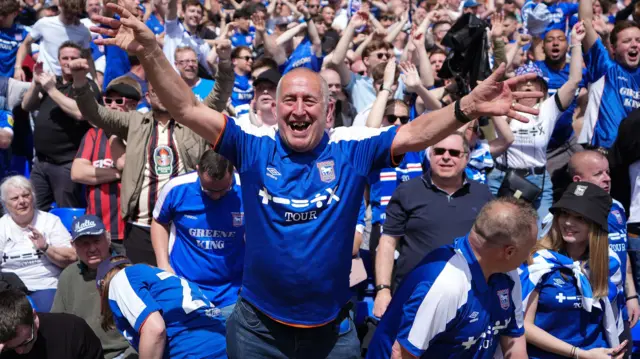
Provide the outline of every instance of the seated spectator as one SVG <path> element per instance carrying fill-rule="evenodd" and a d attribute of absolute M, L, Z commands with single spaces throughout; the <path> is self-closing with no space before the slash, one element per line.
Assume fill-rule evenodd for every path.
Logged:
<path fill-rule="evenodd" d="M 610 255 L 617 257 L 608 247 L 608 217 L 612 202 L 608 193 L 597 185 L 586 182 L 573 182 L 552 208 L 554 219 L 550 233 L 536 244 L 530 258 L 521 275 L 523 304 L 525 311 L 525 328 L 527 335 L 527 350 L 531 358 L 572 357 L 590 357 L 597 354 L 619 358 L 625 355 L 619 351 L 626 343 L 618 347 L 618 329 L 612 311 L 610 300 L 614 300 L 617 295 L 617 288 L 610 280 L 621 273 L 612 273 L 610 268 L 620 269 L 618 260 L 617 267 L 610 264 Z"/>
<path fill-rule="evenodd" d="M 58 278 L 62 270 L 76 260 L 76 255 L 70 243 L 70 236 L 68 231 L 57 216 L 36 209 L 34 192 L 31 184 L 24 176 L 13 176 L 6 179 L 0 186 L 0 198 L 7 213 L 0 219 L 0 250 L 2 261 L 0 268 L 1 272 L 12 272 L 18 275 L 28 288 L 31 297 L 40 311 L 46 312 L 50 310 L 58 283 Z"/>
<path fill-rule="evenodd" d="M 74 315 L 62 313 L 49 313 L 35 312 L 25 294 L 15 289 L 11 289 L 0 292 L 0 343 L 0 350 L 2 359 L 100 359 L 104 358 L 102 347 L 99 339 L 84 320 Z"/>
<path fill-rule="evenodd" d="M 225 325 L 219 311 L 204 295 L 197 286 L 173 274 L 145 264 L 134 265 L 124 256 L 115 256 L 102 261 L 97 270 L 96 284 L 101 297 L 102 309 L 102 327 L 110 329 L 117 328 L 138 352 L 142 358 L 168 358 L 177 359 L 200 358 L 220 359 L 226 358 Z"/>
<path fill-rule="evenodd" d="M 110 234 L 101 219 L 93 215 L 84 215 L 74 220 L 72 224 L 72 244 L 78 256 L 78 261 L 61 272 L 51 312 L 73 314 L 85 320 L 100 340 L 106 359 L 112 359 L 117 357 L 121 359 L 131 359 L 137 356 L 124 337 L 116 330 L 104 330 L 101 325 L 101 304 L 100 295 L 95 289 L 96 270 L 100 263 L 111 256 L 110 241 Z"/>
<path fill-rule="evenodd" d="M 387 205 L 384 226 L 378 247 L 375 263 L 377 291 L 374 313 L 379 317 L 383 314 L 391 298 L 391 293 L 428 253 L 441 246 L 450 244 L 453 239 L 463 235 L 470 230 L 481 208 L 493 198 L 487 186 L 474 181 L 468 181 L 464 173 L 468 162 L 469 150 L 468 144 L 462 133 L 456 132 L 428 149 L 431 166 L 421 177 L 412 179 L 399 185 Z M 394 254 L 397 248 L 399 252 L 398 263 L 394 265 Z"/>
<path fill-rule="evenodd" d="M 198 285 L 208 299 L 221 310 L 225 319 L 231 315 L 238 297 L 244 263 L 244 214 L 239 184 L 235 181 L 233 164 L 212 150 L 207 150 L 199 160 L 197 171 L 173 179 L 164 186 L 153 213 L 154 219 L 151 226 L 151 237 L 158 265 L 161 269 L 173 273 Z"/>

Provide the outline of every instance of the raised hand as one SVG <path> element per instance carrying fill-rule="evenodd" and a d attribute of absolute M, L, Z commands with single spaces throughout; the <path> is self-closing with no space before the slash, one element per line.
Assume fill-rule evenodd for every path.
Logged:
<path fill-rule="evenodd" d="M 310 17 L 310 13 L 308 8 L 305 6 L 305 2 L 301 0 L 296 3 L 296 8 L 298 12 L 302 13 L 305 18 L 309 18 Z"/>
<path fill-rule="evenodd" d="M 419 74 L 417 69 L 415 65 L 409 62 L 404 62 L 399 65 L 402 72 L 401 78 L 403 82 L 407 88 L 410 92 L 415 92 L 421 86 L 421 82 Z"/>
<path fill-rule="evenodd" d="M 385 67 L 383 81 L 383 89 L 391 89 L 395 81 L 396 65 L 395 59 L 391 58 L 387 63 Z"/>
<path fill-rule="evenodd" d="M 586 32 L 583 21 L 580 21 L 576 23 L 572 29 L 571 34 L 571 44 L 574 45 L 578 45 L 582 43 L 582 41 L 586 35 Z"/>
<path fill-rule="evenodd" d="M 69 63 L 69 67 L 72 73 L 74 84 L 78 84 L 83 81 L 86 77 L 89 70 L 89 65 L 87 60 L 83 58 L 78 59 L 74 60 Z"/>
<path fill-rule="evenodd" d="M 522 34 L 518 37 L 517 41 L 518 45 L 520 48 L 524 47 L 531 42 L 532 38 L 531 35 L 526 34 Z"/>
<path fill-rule="evenodd" d="M 491 36 L 495 39 L 502 37 L 504 32 L 504 24 L 503 26 L 504 18 L 504 14 L 502 13 L 497 13 L 492 19 L 492 23 Z"/>
<path fill-rule="evenodd" d="M 45 239 L 41 232 L 31 225 L 26 226 L 32 232 L 29 236 L 29 238 L 32 242 L 34 246 L 37 250 L 44 250 L 47 246 L 46 240 Z"/>
<path fill-rule="evenodd" d="M 39 85 L 41 85 L 40 80 L 40 76 L 43 72 L 43 63 L 41 62 L 34 64 L 33 82 Z"/>
<path fill-rule="evenodd" d="M 256 32 L 264 33 L 266 29 L 264 14 L 261 12 L 255 12 L 251 17 Z"/>
<path fill-rule="evenodd" d="M 45 91 L 48 91 L 55 87 L 56 83 L 56 77 L 54 74 L 47 72 L 42 72 L 39 77 L 39 81 L 42 87 Z"/>
<path fill-rule="evenodd" d="M 533 73 L 515 77 L 505 81 L 500 81 L 504 78 L 506 66 L 503 62 L 493 74 L 481 83 L 467 96 L 462 99 L 461 108 L 463 104 L 471 109 L 471 118 L 477 118 L 483 116 L 506 116 L 521 122 L 528 122 L 527 118 L 518 113 L 519 112 L 537 115 L 539 110 L 516 103 L 516 100 L 527 98 L 541 98 L 545 95 L 539 91 L 536 92 L 516 91 L 517 85 L 535 79 L 537 75 Z"/>
<path fill-rule="evenodd" d="M 351 19 L 350 22 L 353 26 L 355 29 L 359 29 L 360 27 L 368 25 L 367 24 L 369 19 L 367 13 L 358 11 L 356 14 L 354 14 Z"/>
<path fill-rule="evenodd" d="M 231 41 L 226 39 L 222 39 L 216 42 L 216 51 L 220 60 L 230 60 L 231 56 Z"/>
<path fill-rule="evenodd" d="M 224 36 L 221 36 L 228 39 L 230 39 L 233 33 L 238 26 L 236 22 L 230 22 L 228 23 L 227 23 L 223 32 Z"/>
<path fill-rule="evenodd" d="M 119 20 L 98 15 L 91 16 L 93 21 L 107 27 L 91 27 L 89 30 L 107 36 L 95 39 L 94 42 L 98 45 L 114 45 L 119 47 L 124 50 L 137 56 L 143 56 L 150 53 L 159 48 L 154 34 L 147 26 L 129 11 L 122 6 L 112 3 L 105 5 L 121 17 Z"/>

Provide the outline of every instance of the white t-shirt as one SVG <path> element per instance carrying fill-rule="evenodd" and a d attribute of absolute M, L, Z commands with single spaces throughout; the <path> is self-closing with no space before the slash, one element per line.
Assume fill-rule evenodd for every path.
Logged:
<path fill-rule="evenodd" d="M 184 27 L 182 23 L 177 20 L 166 20 L 165 25 L 165 36 L 163 50 L 165 55 L 176 71 L 175 63 L 175 52 L 178 47 L 190 47 L 195 50 L 198 55 L 198 62 L 210 72 L 210 70 L 206 60 L 207 55 L 211 49 L 207 42 L 196 35 L 190 34 Z"/>
<path fill-rule="evenodd" d="M 371 112 L 373 104 L 372 102 L 370 105 L 358 113 L 354 119 L 352 126 L 366 126 L 366 124 L 368 117 Z"/>
<path fill-rule="evenodd" d="M 78 44 L 84 49 L 90 49 L 91 36 L 90 32 L 84 24 L 80 23 L 73 25 L 64 25 L 58 16 L 40 18 L 32 27 L 30 34 L 35 41 L 40 41 L 39 48 L 38 62 L 42 62 L 44 70 L 53 73 L 57 75 L 61 75 L 61 70 L 58 61 L 58 52 L 60 45 L 66 41 L 72 41 Z"/>
<path fill-rule="evenodd" d="M 521 169 L 535 167 L 546 167 L 546 150 L 556 123 L 560 116 L 563 112 L 557 107 L 555 100 L 555 96 L 550 96 L 541 104 L 534 106 L 539 109 L 539 116 L 522 113 L 518 113 L 529 119 L 529 123 L 524 123 L 514 120 L 509 123 L 514 136 L 514 141 L 510 147 L 506 151 L 507 160 L 505 163 L 505 154 L 496 158 L 496 162 L 514 169 Z"/>
<path fill-rule="evenodd" d="M 629 175 L 631 191 L 630 208 L 628 223 L 640 223 L 640 161 L 637 161 L 629 166 Z"/>
<path fill-rule="evenodd" d="M 46 255 L 40 251 L 35 249 L 33 244 L 29 237 L 31 231 L 26 228 L 19 227 L 13 220 L 9 214 L 5 214 L 0 220 L 0 271 L 15 273 L 25 284 L 28 290 L 32 291 L 57 288 L 58 278 L 62 269 L 50 261 Z M 71 248 L 71 236 L 58 217 L 52 214 L 36 210 L 33 220 L 30 224 L 42 233 L 46 241 L 50 246 Z"/>

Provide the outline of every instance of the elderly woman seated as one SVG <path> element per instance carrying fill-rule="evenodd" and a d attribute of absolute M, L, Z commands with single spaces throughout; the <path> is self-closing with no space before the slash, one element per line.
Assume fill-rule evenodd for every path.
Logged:
<path fill-rule="evenodd" d="M 71 238 L 69 233 L 57 216 L 35 209 L 35 200 L 33 188 L 29 180 L 22 176 L 10 176 L 0 186 L 0 198 L 6 214 L 0 218 L 0 272 L 14 272 L 25 284 L 38 311 L 48 312 L 52 304 L 61 271 L 76 260 L 75 250 L 71 246 Z"/>

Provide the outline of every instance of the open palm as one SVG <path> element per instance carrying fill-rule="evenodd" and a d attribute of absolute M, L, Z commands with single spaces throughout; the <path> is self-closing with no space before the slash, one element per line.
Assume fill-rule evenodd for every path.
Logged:
<path fill-rule="evenodd" d="M 98 45 L 115 45 L 126 51 L 140 56 L 145 50 L 150 51 L 154 49 L 157 45 L 155 36 L 151 30 L 142 22 L 123 7 L 110 2 L 107 6 L 120 16 L 120 20 L 113 19 L 98 15 L 94 15 L 91 19 L 95 22 L 104 25 L 104 27 L 92 27 L 90 30 L 107 36 L 107 38 L 99 38 L 94 41 Z"/>

